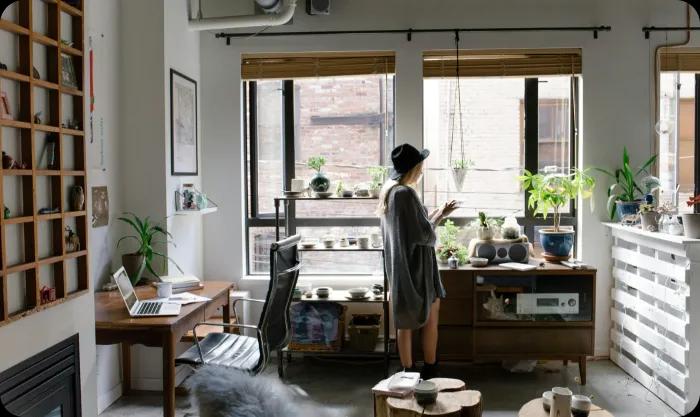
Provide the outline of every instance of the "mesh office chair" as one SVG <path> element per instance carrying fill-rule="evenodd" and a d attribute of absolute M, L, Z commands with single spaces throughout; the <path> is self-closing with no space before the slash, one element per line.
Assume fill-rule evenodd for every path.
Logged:
<path fill-rule="evenodd" d="M 236 302 L 254 302 L 263 304 L 262 312 L 257 326 L 240 324 L 210 323 L 199 323 L 193 328 L 195 344 L 175 360 L 177 364 L 187 364 L 193 366 L 199 366 L 203 364 L 229 367 L 257 374 L 263 371 L 269 361 L 271 351 L 285 348 L 291 338 L 290 307 L 293 291 L 296 285 L 301 265 L 298 258 L 297 246 L 301 237 L 296 235 L 272 244 L 270 252 L 270 280 L 268 292 L 265 300 L 247 299 L 243 298 L 234 300 L 232 307 L 235 311 Z M 226 333 L 211 333 L 200 342 L 195 331 L 200 325 L 220 326 L 230 328 L 255 329 L 257 337 Z"/>

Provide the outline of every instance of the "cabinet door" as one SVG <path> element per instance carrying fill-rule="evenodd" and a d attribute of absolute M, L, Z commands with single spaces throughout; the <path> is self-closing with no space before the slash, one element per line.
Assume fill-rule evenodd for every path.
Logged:
<path fill-rule="evenodd" d="M 536 359 L 546 355 L 555 357 L 564 356 L 593 355 L 593 328 L 505 328 L 487 329 L 477 328 L 474 335 L 475 347 L 475 354 L 484 356 L 495 355 L 510 355 Z"/>

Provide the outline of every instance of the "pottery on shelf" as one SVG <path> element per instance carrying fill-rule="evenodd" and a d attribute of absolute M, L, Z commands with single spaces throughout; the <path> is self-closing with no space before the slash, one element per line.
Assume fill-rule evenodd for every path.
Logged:
<path fill-rule="evenodd" d="M 145 260 L 144 256 L 138 253 L 131 254 L 126 254 L 122 255 L 122 264 L 132 284 L 136 285 L 140 281 L 144 271 L 145 264 Z"/>
<path fill-rule="evenodd" d="M 330 181 L 326 175 L 322 171 L 318 171 L 312 178 L 309 183 L 311 190 L 315 192 L 327 192 L 330 187 Z"/>
<path fill-rule="evenodd" d="M 71 187 L 70 197 L 71 205 L 71 211 L 81 211 L 84 209 L 85 199 L 85 194 L 82 186 L 75 185 Z"/>
<path fill-rule="evenodd" d="M 490 228 L 484 227 L 480 227 L 477 231 L 477 236 L 479 240 L 489 240 L 493 239 L 493 230 Z"/>
<path fill-rule="evenodd" d="M 641 200 L 631 201 L 632 202 L 618 200 L 615 204 L 616 204 L 616 212 L 618 221 L 622 221 L 628 216 L 635 216 L 639 211 L 640 206 L 642 202 Z"/>
<path fill-rule="evenodd" d="M 659 215 L 655 212 L 646 212 L 644 213 L 640 213 L 641 223 L 643 231 L 655 232 L 659 231 L 658 230 L 658 219 Z"/>
<path fill-rule="evenodd" d="M 689 238 L 697 239 L 700 238 L 700 213 L 684 213 L 682 215 L 684 235 Z"/>
<path fill-rule="evenodd" d="M 544 251 L 544 255 L 545 259 L 554 258 L 568 259 L 573 248 L 575 232 L 574 230 L 561 230 L 557 232 L 552 228 L 543 228 L 539 230 L 541 244 Z"/>

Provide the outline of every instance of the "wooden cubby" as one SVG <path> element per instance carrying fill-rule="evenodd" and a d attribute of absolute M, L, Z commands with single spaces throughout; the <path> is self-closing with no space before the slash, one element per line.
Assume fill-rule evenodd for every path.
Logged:
<path fill-rule="evenodd" d="M 8 207 L 11 211 L 9 219 L 0 214 L 0 326 L 58 304 L 87 292 L 90 284 L 88 265 L 88 223 L 86 207 L 78 210 L 71 206 L 71 185 L 82 185 L 87 201 L 86 154 L 84 127 L 85 95 L 84 72 L 84 14 L 83 1 L 41 0 L 21 0 L 9 7 L 0 20 L 0 42 L 12 44 L 12 48 L 0 54 L 0 61 L 9 68 L 0 70 L 0 91 L 6 91 L 11 105 L 11 119 L 0 119 L 0 148 L 25 166 L 21 168 L 6 169 L 0 164 L 0 208 Z M 65 59 L 72 61 L 78 86 L 64 85 L 62 76 Z M 80 250 L 68 250 L 64 239 L 67 225 L 79 236 Z M 56 300 L 42 303 L 41 290 L 44 286 L 55 289 Z M 42 152 L 47 142 L 53 142 L 55 147 L 53 163 Z M 56 207 L 59 212 L 39 214 L 39 209 Z M 35 120 L 34 115 L 40 111 L 42 120 Z M 68 126 L 69 119 L 78 125 Z"/>

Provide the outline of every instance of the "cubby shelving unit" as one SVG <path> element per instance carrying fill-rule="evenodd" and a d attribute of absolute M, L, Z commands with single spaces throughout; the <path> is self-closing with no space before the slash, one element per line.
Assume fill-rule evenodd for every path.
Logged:
<path fill-rule="evenodd" d="M 88 222 L 86 210 L 72 211 L 70 196 L 71 186 L 80 185 L 86 193 L 86 150 L 84 128 L 84 51 L 84 1 L 40 0 L 20 0 L 0 18 L 0 36 L 15 43 L 13 50 L 0 55 L 0 61 L 6 60 L 7 69 L 0 69 L 0 91 L 8 91 L 7 96 L 12 105 L 11 119 L 0 119 L 0 148 L 16 160 L 26 164 L 22 169 L 0 167 L 0 208 L 12 207 L 9 219 L 0 215 L 0 326 L 59 304 L 83 294 L 89 290 L 88 251 Z M 65 60 L 72 62 L 77 86 L 64 85 L 62 78 Z M 65 231 L 68 225 L 78 237 L 81 247 L 73 251 L 67 249 Z M 42 153 L 50 135 L 55 144 L 54 161 L 51 165 Z M 44 286 L 55 289 L 56 301 L 42 302 L 41 290 Z M 40 208 L 56 208 L 57 212 L 39 214 Z M 69 119 L 74 121 L 79 129 L 65 128 Z M 41 120 L 35 120 L 34 115 L 42 111 Z"/>

